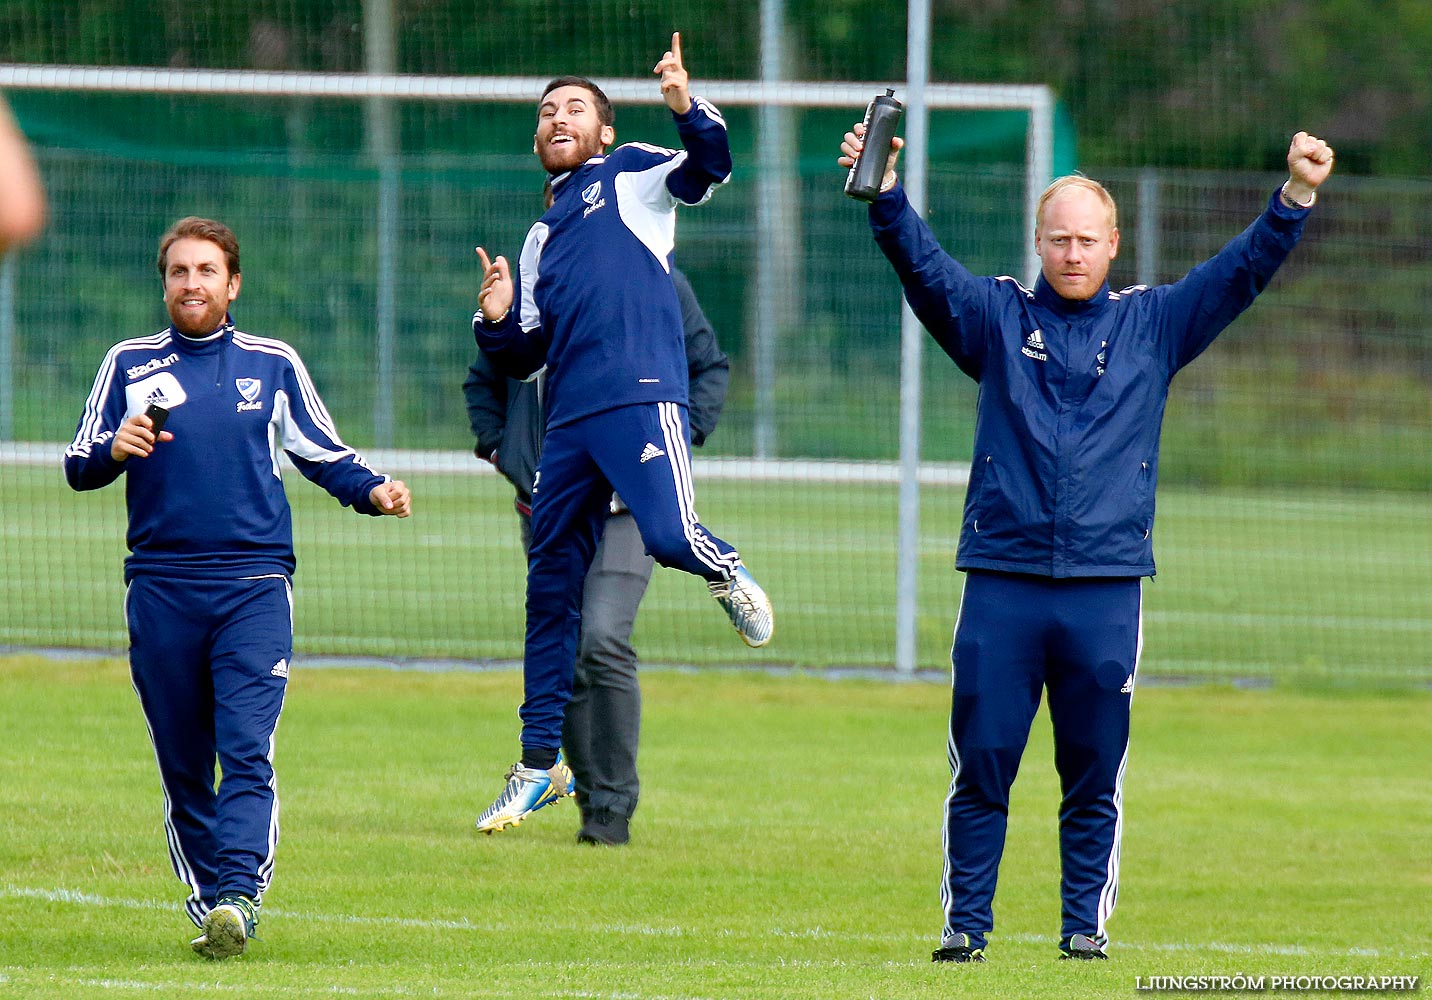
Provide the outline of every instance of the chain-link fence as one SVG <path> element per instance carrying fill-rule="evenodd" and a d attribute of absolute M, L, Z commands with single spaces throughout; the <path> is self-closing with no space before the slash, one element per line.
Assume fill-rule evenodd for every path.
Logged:
<path fill-rule="evenodd" d="M 121 646 L 122 497 L 69 494 L 57 465 L 105 347 L 165 324 L 153 260 L 156 238 L 176 216 L 207 213 L 231 223 L 244 245 L 245 286 L 234 313 L 243 328 L 296 345 L 350 444 L 396 448 L 382 456 L 417 487 L 419 518 L 366 535 L 300 482 L 299 647 L 311 652 L 450 657 L 515 657 L 521 638 L 521 557 L 506 488 L 473 459 L 459 385 L 473 354 L 474 243 L 514 255 L 539 207 L 540 173 L 525 147 L 533 125 L 528 104 L 395 103 L 396 149 L 385 173 L 365 148 L 371 124 L 362 100 L 32 92 L 8 94 L 41 159 L 53 211 L 47 235 L 6 262 L 0 285 L 0 483 L 7 514 L 0 555 L 24 589 L 0 614 L 0 644 Z M 1176 381 L 1166 421 L 1156 550 L 1162 573 L 1146 590 L 1149 671 L 1210 675 L 1429 678 L 1432 433 L 1432 262 L 1425 244 L 1432 181 L 1397 174 L 1418 131 L 1361 121 L 1341 140 L 1341 95 L 1291 84 L 1297 65 L 1271 64 L 1249 29 L 1306 37 L 1277 4 L 1066 3 L 1079 17 L 1036 17 L 1038 4 L 935 4 L 935 80 L 1055 85 L 1079 168 L 1108 182 L 1120 203 L 1123 247 L 1112 282 L 1172 281 L 1248 224 L 1280 179 L 1276 162 L 1296 126 L 1330 133 L 1341 159 L 1301 247 L 1253 309 Z M 861 207 L 839 196 L 838 137 L 860 108 L 794 110 L 782 169 L 795 204 L 789 301 L 763 301 L 751 264 L 759 237 L 758 108 L 726 108 L 738 162 L 732 184 L 679 222 L 678 255 L 734 363 L 731 393 L 697 490 L 704 520 L 736 538 L 777 598 L 781 635 L 759 662 L 884 665 L 893 657 L 895 490 L 900 362 L 898 285 L 869 238 Z M 640 2 L 586 5 L 495 4 L 476 18 L 465 4 L 422 3 L 396 10 L 389 70 L 412 73 L 637 75 L 648 70 L 679 26 L 695 79 L 758 77 L 762 39 L 755 5 L 709 4 L 696 11 Z M 349 72 L 373 65 L 360 4 L 215 4 L 183 19 L 155 16 L 151 6 L 11 4 L 0 15 L 0 61 Z M 1020 273 L 1024 252 L 1024 119 L 990 112 L 936 112 L 932 119 L 929 218 L 947 248 L 979 273 Z M 926 359 L 922 458 L 933 464 L 922 507 L 919 665 L 945 664 L 960 580 L 951 568 L 977 389 L 932 348 Z M 897 80 L 903 73 L 904 24 L 875 3 L 785 4 L 781 42 L 787 77 Z M 719 615 L 677 574 L 658 575 L 637 633 L 648 659 L 724 663 L 733 656 Z M 675 142 L 652 85 L 652 107 L 619 107 L 618 138 Z M 392 297 L 393 382 L 381 389 L 376 322 L 385 281 Z M 396 180 L 392 266 L 384 275 L 377 217 L 383 179 Z M 788 465 L 755 463 L 760 379 L 773 388 L 768 457 Z M 758 318 L 779 304 L 785 317 L 766 356 L 753 347 Z M 375 612 L 379 569 L 403 591 Z M 1399 23 L 1404 47 L 1420 45 L 1421 24 Z M 1329 5 L 1307 3 L 1314 23 Z"/>

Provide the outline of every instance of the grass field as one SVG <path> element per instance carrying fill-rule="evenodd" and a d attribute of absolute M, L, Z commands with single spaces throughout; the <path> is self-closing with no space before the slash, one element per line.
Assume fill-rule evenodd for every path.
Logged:
<path fill-rule="evenodd" d="M 1432 696 L 1142 686 L 1135 701 L 1120 904 L 1111 925 L 1113 961 L 1096 967 L 1057 962 L 1056 785 L 1046 718 L 1040 716 L 1016 787 L 989 962 L 981 967 L 932 966 L 928 956 L 938 934 L 939 815 L 948 775 L 943 752 L 948 693 L 943 685 L 726 672 L 647 673 L 642 800 L 628 849 L 591 849 L 575 845 L 576 811 L 567 803 L 538 813 L 520 829 L 482 838 L 471 827 L 515 750 L 516 671 L 425 673 L 295 667 L 277 746 L 285 834 L 258 941 L 243 958 L 216 966 L 195 957 L 164 848 L 158 784 L 140 713 L 120 661 L 0 658 L 0 994 L 36 998 L 137 997 L 541 997 L 646 1000 L 1128 996 L 1140 977 L 1203 974 L 1432 975 L 1431 830 Z"/>
<path fill-rule="evenodd" d="M 1317 683 L 1429 684 L 1432 669 L 1432 494 L 1368 492 L 1196 490 L 1161 488 L 1155 541 L 1160 575 L 1145 585 L 1145 672 L 1162 675 L 1307 679 Z M 520 655 L 523 565 L 510 489 L 496 477 L 403 472 L 415 491 L 415 516 L 407 522 L 356 517 L 295 474 L 289 475 L 300 563 L 296 581 L 298 646 L 301 652 L 397 658 L 511 659 Z M 677 572 L 657 572 L 637 626 L 637 645 L 649 662 L 887 666 L 893 662 L 897 521 L 894 485 L 707 480 L 699 484 L 699 509 L 706 524 L 735 542 L 776 603 L 777 631 L 773 644 L 761 651 L 743 650 L 699 583 Z M 70 492 L 55 468 L 5 466 L 0 492 L 25 513 L 0 522 L 0 556 L 11 579 L 23 580 L 0 606 L 0 645 L 125 648 L 121 613 L 124 507 L 122 483 L 84 496 Z M 964 494 L 959 486 L 922 490 L 919 666 L 945 670 L 962 579 L 952 568 Z"/>

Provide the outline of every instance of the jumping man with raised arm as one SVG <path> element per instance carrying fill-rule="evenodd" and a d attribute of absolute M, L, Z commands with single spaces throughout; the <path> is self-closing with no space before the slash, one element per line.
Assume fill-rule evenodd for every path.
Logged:
<path fill-rule="evenodd" d="M 774 630 L 770 603 L 731 545 L 707 530 L 696 517 L 691 473 L 687 362 L 680 308 L 670 275 L 677 206 L 699 206 L 730 176 L 731 159 L 725 123 L 713 105 L 691 95 L 676 33 L 655 70 L 684 149 L 672 150 L 634 142 L 605 153 L 615 137 L 612 105 L 597 84 L 580 77 L 560 77 L 547 84 L 539 103 L 533 149 L 551 179 L 554 204 L 528 232 L 515 281 L 506 258 L 477 250 L 484 272 L 473 328 L 479 346 L 506 375 L 526 379 L 545 366 L 547 424 L 533 494 L 526 610 L 522 759 L 509 770 L 503 791 L 477 821 L 478 829 L 494 833 L 572 792 L 571 773 L 559 755 L 564 711 L 571 694 L 583 588 L 614 490 L 630 509 L 646 549 L 658 562 L 702 577 L 748 645 L 765 645 Z"/>

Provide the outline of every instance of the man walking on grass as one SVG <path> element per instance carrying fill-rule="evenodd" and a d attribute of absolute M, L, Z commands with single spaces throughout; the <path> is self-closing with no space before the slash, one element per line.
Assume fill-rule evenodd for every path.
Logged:
<path fill-rule="evenodd" d="M 155 334 L 119 342 L 105 355 L 63 463 L 68 483 L 77 491 L 100 489 L 124 475 L 128 517 L 125 612 L 129 631 L 131 673 L 155 750 L 164 796 L 164 822 L 173 870 L 191 891 L 184 909 L 201 932 L 191 947 L 206 958 L 225 959 L 243 952 L 256 927 L 263 896 L 270 882 L 279 834 L 279 806 L 272 754 L 292 657 L 294 556 L 290 509 L 280 475 L 280 448 L 305 477 L 360 514 L 410 516 L 408 487 L 377 472 L 341 441 L 300 357 L 288 344 L 239 331 L 228 311 L 241 286 L 238 240 L 223 223 L 191 217 L 180 220 L 160 240 L 158 264 L 171 325 Z"/>

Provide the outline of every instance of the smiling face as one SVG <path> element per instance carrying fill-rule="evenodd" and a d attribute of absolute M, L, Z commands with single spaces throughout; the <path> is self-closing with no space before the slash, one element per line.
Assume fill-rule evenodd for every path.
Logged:
<path fill-rule="evenodd" d="M 186 336 L 201 337 L 210 334 L 222 324 L 230 305 L 238 296 L 241 280 L 241 274 L 230 274 L 224 250 L 217 244 L 205 239 L 183 237 L 174 241 L 167 249 L 163 274 L 164 300 L 175 329 Z"/>
<path fill-rule="evenodd" d="M 1036 251 L 1041 261 L 1041 271 L 1047 283 L 1063 298 L 1082 301 L 1092 298 L 1104 284 L 1112 261 L 1118 255 L 1119 233 L 1113 222 L 1111 207 L 1091 187 L 1069 186 L 1056 192 L 1043 204 L 1035 237 Z"/>
<path fill-rule="evenodd" d="M 534 137 L 534 150 L 546 171 L 553 176 L 573 169 L 592 157 L 600 154 L 614 139 L 614 126 L 602 122 L 601 103 L 593 92 L 582 86 L 573 84 L 556 87 L 544 95 L 538 109 L 537 131 Z"/>

